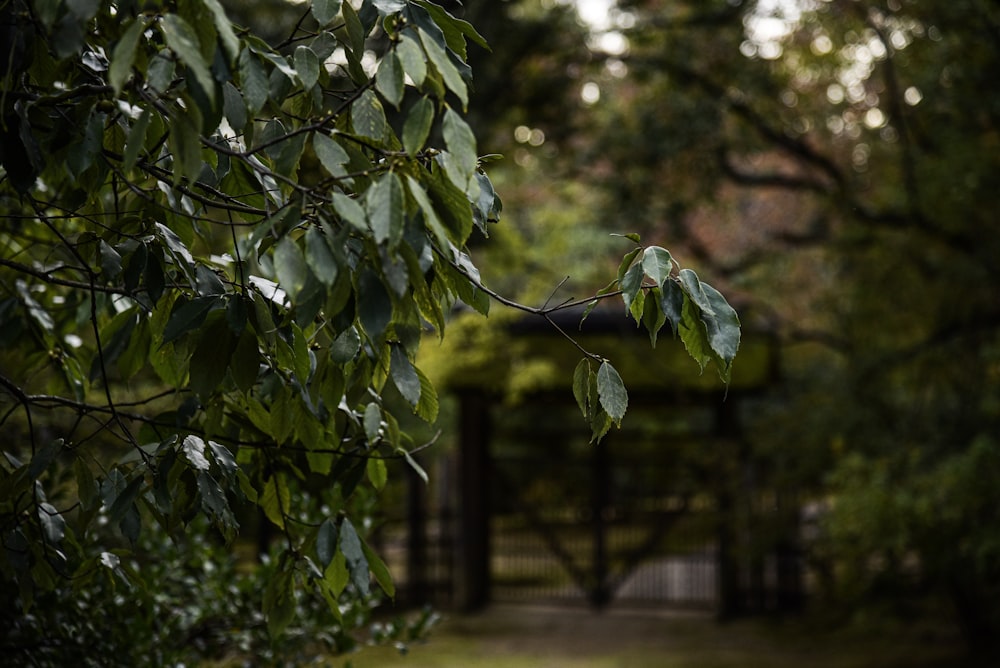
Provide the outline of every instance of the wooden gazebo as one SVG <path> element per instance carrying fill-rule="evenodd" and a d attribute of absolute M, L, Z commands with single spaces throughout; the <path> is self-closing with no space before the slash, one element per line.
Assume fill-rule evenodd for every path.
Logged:
<path fill-rule="evenodd" d="M 450 603 L 459 609 L 476 609 L 514 591 L 507 583 L 533 580 L 542 598 L 564 600 L 576 597 L 600 608 L 624 596 L 638 596 L 647 602 L 699 604 L 727 617 L 750 609 L 796 606 L 801 598 L 800 573 L 791 540 L 767 548 L 767 558 L 743 548 L 749 529 L 738 519 L 740 465 L 748 453 L 740 422 L 749 405 L 777 380 L 779 371 L 773 338 L 744 324 L 743 342 L 728 387 L 710 367 L 701 372 L 667 327 L 653 350 L 646 335 L 618 307 L 598 308 L 580 326 L 580 311 L 558 311 L 555 322 L 585 348 L 610 358 L 628 386 L 631 409 L 622 430 L 593 445 L 570 391 L 572 372 L 581 355 L 578 349 L 541 318 L 469 318 L 450 327 L 446 346 L 427 345 L 428 357 L 421 362 L 435 373 L 439 389 L 457 398 L 457 446 L 453 468 L 453 520 L 450 524 Z M 717 454 L 697 474 L 657 471 L 658 461 L 669 467 L 673 448 L 712 448 Z M 516 569 L 530 554 L 559 568 L 559 575 L 525 574 Z M 671 576 L 671 586 L 640 587 L 640 574 L 658 572 Z M 412 588 L 427 591 L 418 571 L 427 558 L 410 555 Z M 674 536 L 684 525 L 698 535 L 695 547 L 679 548 Z M 697 593 L 692 583 L 674 582 L 686 573 L 702 573 L 707 593 Z M 521 547 L 500 556 L 507 534 L 520 536 Z M 426 538 L 410 535 L 411 550 L 426 548 Z M 587 490 L 567 486 L 567 479 L 586 482 Z M 559 500 L 547 501 L 554 488 L 564 489 Z M 694 553 L 704 560 L 705 568 L 691 566 Z M 726 483 L 704 483 L 716 475 L 728 478 Z M 632 418 L 641 426 L 630 431 Z M 717 464 L 725 473 L 712 473 Z"/>

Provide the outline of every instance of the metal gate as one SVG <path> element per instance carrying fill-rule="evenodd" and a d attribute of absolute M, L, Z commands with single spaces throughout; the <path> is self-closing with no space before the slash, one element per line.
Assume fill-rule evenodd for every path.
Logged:
<path fill-rule="evenodd" d="M 530 411 L 519 410 L 519 419 L 497 424 L 491 463 L 493 486 L 492 490 L 490 578 L 492 600 L 579 603 L 602 607 L 612 604 L 651 604 L 715 609 L 718 596 L 717 557 L 714 504 L 710 496 L 695 491 L 697 486 L 680 464 L 681 447 L 637 434 L 613 434 L 597 445 L 588 442 L 588 434 L 566 428 L 574 424 L 572 415 L 562 415 L 565 407 L 549 405 Z M 668 423 L 662 415 L 656 417 L 660 426 Z M 686 416 L 685 429 L 689 431 L 690 416 Z"/>

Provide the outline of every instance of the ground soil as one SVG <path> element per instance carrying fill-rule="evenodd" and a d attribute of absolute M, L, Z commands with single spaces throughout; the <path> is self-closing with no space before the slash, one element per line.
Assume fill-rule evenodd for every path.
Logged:
<path fill-rule="evenodd" d="M 365 650 L 352 661 L 355 668 L 399 668 L 451 668 L 456 666 L 574 668 L 782 668 L 950 668 L 978 666 L 966 659 L 960 640 L 952 630 L 930 626 L 887 626 L 880 622 L 835 629 L 805 618 L 760 618 L 720 623 L 709 614 L 648 609 L 614 609 L 600 613 L 586 608 L 503 605 L 472 615 L 445 614 L 441 625 L 431 633 L 428 643 L 412 645 L 404 658 L 386 649 Z"/>

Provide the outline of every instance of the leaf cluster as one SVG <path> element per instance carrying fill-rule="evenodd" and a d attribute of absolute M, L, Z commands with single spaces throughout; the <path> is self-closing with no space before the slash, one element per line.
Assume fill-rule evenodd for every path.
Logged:
<path fill-rule="evenodd" d="M 602 296 L 621 295 L 628 316 L 647 331 L 651 346 L 655 347 L 660 330 L 668 323 L 674 336 L 680 338 L 689 354 L 703 370 L 707 364 L 714 363 L 721 379 L 727 384 L 731 377 L 732 367 L 740 342 L 740 324 L 736 312 L 716 289 L 700 280 L 695 272 L 689 269 L 679 269 L 670 252 L 662 247 L 653 245 L 648 247 L 638 246 L 624 256 L 619 266 L 616 278 L 588 303 L 583 320 L 591 313 Z M 573 393 L 581 412 L 592 428 L 593 440 L 600 440 L 608 431 L 612 424 L 619 425 L 628 408 L 628 392 L 618 372 L 607 359 L 588 354 L 577 365 L 573 378 Z M 629 234 L 627 238 L 638 243 L 639 235 Z M 598 364 L 597 372 L 592 369 L 594 361 Z"/>
<path fill-rule="evenodd" d="M 217 0 L 175 2 L 5 3 L 2 17 L 19 32 L 11 58 L 4 60 L 2 209 L 9 224 L 0 234 L 3 420 L 15 434 L 2 465 L 3 577 L 17 586 L 22 610 L 63 581 L 102 565 L 117 573 L 128 564 L 97 545 L 97 524 L 110 524 L 127 545 L 136 546 L 151 525 L 176 535 L 195 518 L 205 517 L 227 543 L 237 537 L 241 505 L 253 503 L 282 534 L 287 547 L 262 597 L 268 629 L 277 638 L 294 618 L 298 590 L 318 591 L 336 618 L 345 589 L 367 598 L 370 578 L 391 597 L 395 586 L 349 516 L 350 498 L 385 486 L 390 461 L 414 462 L 410 443 L 383 397 L 390 391 L 424 421 L 437 417 L 438 395 L 413 359 L 427 326 L 444 333 L 447 312 L 461 300 L 486 312 L 489 301 L 467 276 L 479 274 L 463 249 L 471 234 L 499 217 L 500 201 L 479 165 L 474 136 L 459 112 L 468 102 L 467 39 L 486 46 L 474 28 L 430 2 L 313 2 L 292 36 L 274 47 L 230 22 Z M 325 487 L 326 517 L 309 517 L 305 491 Z M 374 37 L 386 46 L 372 69 L 362 62 Z"/>

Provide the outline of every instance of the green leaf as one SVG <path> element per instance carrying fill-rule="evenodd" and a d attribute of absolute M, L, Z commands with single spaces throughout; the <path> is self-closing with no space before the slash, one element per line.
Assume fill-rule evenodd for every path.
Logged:
<path fill-rule="evenodd" d="M 174 81 L 176 66 L 175 59 L 169 54 L 167 49 L 163 49 L 152 58 L 148 66 L 146 74 L 146 78 L 152 88 L 159 93 L 166 93 L 168 89 Z"/>
<path fill-rule="evenodd" d="M 160 27 L 167 44 L 183 64 L 187 67 L 203 90 L 210 103 L 214 103 L 215 89 L 215 82 L 211 74 L 209 66 L 203 59 L 197 33 L 184 19 L 175 14 L 166 14 L 160 18 Z"/>
<path fill-rule="evenodd" d="M 66 154 L 65 165 L 68 175 L 78 182 L 85 178 L 87 172 L 93 165 L 102 147 L 102 141 L 106 119 L 106 115 L 95 111 L 89 114 L 83 126 L 83 133 L 79 140 L 73 144 L 72 149 Z"/>
<path fill-rule="evenodd" d="M 590 409 L 588 400 L 588 396 L 590 381 L 590 376 L 594 374 L 591 369 L 589 358 L 584 357 L 578 364 L 574 371 L 572 388 L 574 397 L 585 419 L 589 416 Z"/>
<path fill-rule="evenodd" d="M 603 361 L 597 372 L 597 388 L 600 404 L 615 424 L 619 425 L 626 412 L 628 404 L 628 397 L 626 389 L 622 380 L 615 368 L 607 361 Z"/>
<path fill-rule="evenodd" d="M 150 123 L 151 113 L 148 108 L 143 110 L 139 118 L 135 121 L 130 129 L 123 154 L 122 163 L 122 169 L 126 172 L 130 171 L 136 163 L 139 155 L 144 146 L 147 131 Z"/>
<path fill-rule="evenodd" d="M 116 95 L 120 95 L 123 88 L 130 74 L 134 63 L 136 50 L 140 39 L 146 26 L 145 18 L 140 16 L 133 20 L 126 29 L 112 51 L 111 61 L 108 73 L 108 81 L 114 89 Z"/>
<path fill-rule="evenodd" d="M 304 89 L 307 91 L 313 88 L 319 80 L 320 72 L 320 63 L 316 54 L 308 46 L 300 45 L 295 49 L 293 56 L 293 60 L 298 77 Z"/>
<path fill-rule="evenodd" d="M 264 152 L 272 160 L 277 158 L 281 153 L 282 147 L 288 134 L 284 124 L 277 118 L 271 118 L 264 126 L 256 136 L 254 143 L 254 148 L 261 151 L 262 147 Z"/>
<path fill-rule="evenodd" d="M 196 289 L 199 296 L 220 296 L 225 294 L 225 285 L 216 273 L 205 265 L 197 265 L 195 273 L 196 277 Z"/>
<path fill-rule="evenodd" d="M 100 482 L 100 492 L 103 505 L 109 510 L 113 507 L 116 500 L 128 486 L 128 482 L 119 467 L 115 467 L 108 471 L 106 477 Z"/>
<path fill-rule="evenodd" d="M 357 55 L 363 53 L 365 45 L 365 30 L 356 11 L 349 1 L 341 4 L 341 11 L 349 42 L 350 50 Z"/>
<path fill-rule="evenodd" d="M 398 243 L 402 235 L 404 221 L 403 190 L 398 177 L 394 173 L 389 172 L 376 181 L 369 189 L 366 196 L 366 205 L 367 215 L 376 243 L 387 243 L 390 249 L 394 248 Z"/>
<path fill-rule="evenodd" d="M 296 206 L 293 205 L 280 208 L 264 220 L 256 224 L 246 243 L 248 249 L 259 250 L 261 241 L 267 237 L 275 226 L 287 228 L 293 227 L 296 223 L 301 212 Z"/>
<path fill-rule="evenodd" d="M 267 479 L 258 502 L 268 519 L 279 528 L 283 530 L 285 526 L 283 514 L 288 512 L 290 504 L 290 494 L 286 483 L 282 474 L 275 474 Z"/>
<path fill-rule="evenodd" d="M 70 355 L 65 355 L 62 360 L 62 374 L 66 381 L 68 386 L 78 401 L 83 401 L 86 390 L 86 378 L 78 360 Z"/>
<path fill-rule="evenodd" d="M 642 250 L 641 248 L 635 248 L 624 256 L 619 266 L 617 273 L 617 278 L 620 284 L 623 280 L 627 272 L 631 267 L 635 259 Z"/>
<path fill-rule="evenodd" d="M 484 316 L 488 316 L 491 302 L 488 294 L 479 287 L 479 272 L 465 253 L 457 253 L 456 261 L 461 270 L 454 268 L 450 264 L 446 265 L 445 273 L 458 296 L 463 302 L 476 310 Z"/>
<path fill-rule="evenodd" d="M 287 81 L 282 82 L 273 70 L 270 75 L 273 79 L 270 85 L 279 85 L 292 84 L 296 79 L 297 75 L 295 70 L 287 58 L 280 54 L 274 52 L 266 43 L 259 39 L 249 38 L 250 44 L 256 54 L 273 65 Z M 276 88 L 272 90 L 280 90 Z"/>
<path fill-rule="evenodd" d="M 670 325 L 675 337 L 678 335 L 678 330 L 682 317 L 682 311 L 685 299 L 683 290 L 675 280 L 669 280 L 664 283 L 662 287 L 662 293 L 660 297 L 660 307 Z"/>
<path fill-rule="evenodd" d="M 289 388 L 283 387 L 277 394 L 268 412 L 269 416 L 270 432 L 278 444 L 286 443 L 294 431 L 295 419 L 292 408 L 291 392 Z"/>
<path fill-rule="evenodd" d="M 218 0 L 202 0 L 203 4 L 210 10 L 219 39 L 230 65 L 237 60 L 239 52 L 239 41 L 232 28 L 232 24 Z"/>
<path fill-rule="evenodd" d="M 189 435 L 184 438 L 181 449 L 185 457 L 194 469 L 201 471 L 208 471 L 211 465 L 205 455 L 205 441 L 197 435 Z"/>
<path fill-rule="evenodd" d="M 701 317 L 702 313 L 690 296 L 685 293 L 681 315 L 681 319 L 678 325 L 678 332 L 683 343 L 690 356 L 697 362 L 702 371 L 713 358 L 713 352 L 710 345 L 705 324 Z"/>
<path fill-rule="evenodd" d="M 359 319 L 362 326 L 369 337 L 378 338 L 383 335 L 392 318 L 392 304 L 391 299 L 380 278 L 370 269 L 366 267 L 360 274 L 357 287 Z"/>
<path fill-rule="evenodd" d="M 423 28 L 418 28 L 418 33 L 425 51 L 430 61 L 441 75 L 445 84 L 461 101 L 464 109 L 468 106 L 468 88 L 459 71 L 449 57 L 444 48 L 439 45 Z"/>
<path fill-rule="evenodd" d="M 340 12 L 341 0 L 312 0 L 311 11 L 321 28 L 330 24 Z"/>
<path fill-rule="evenodd" d="M 416 414 L 427 423 L 434 423 L 437 419 L 439 408 L 439 402 L 436 389 L 428 377 L 423 373 L 419 367 L 413 367 L 419 378 L 421 386 L 420 398 L 415 408 Z"/>
<path fill-rule="evenodd" d="M 381 143 L 387 127 L 385 113 L 380 100 L 374 92 L 369 89 L 363 92 L 351 106 L 351 122 L 354 132 L 360 136 L 369 138 Z"/>
<path fill-rule="evenodd" d="M 718 356 L 721 363 L 719 367 L 720 375 L 725 382 L 729 381 L 732 363 L 737 353 L 740 343 L 740 322 L 736 311 L 730 306 L 721 293 L 711 286 L 705 283 L 701 283 L 702 288 L 712 307 L 714 317 L 710 322 L 706 320 L 711 348 Z"/>
<path fill-rule="evenodd" d="M 208 445 L 213 457 L 227 478 L 231 480 L 231 477 L 238 471 L 238 465 L 231 451 L 223 445 L 209 439 Z"/>
<path fill-rule="evenodd" d="M 376 76 L 376 88 L 397 110 L 404 94 L 404 83 L 403 68 L 395 50 L 391 50 L 381 60 Z"/>
<path fill-rule="evenodd" d="M 397 53 L 404 73 L 411 79 L 418 88 L 422 86 L 427 74 L 427 63 L 425 54 L 417 39 L 407 32 L 403 34 L 402 38 L 396 48 Z"/>
<path fill-rule="evenodd" d="M 326 235 L 314 228 L 310 228 L 305 235 L 305 242 L 306 250 L 305 255 L 307 263 L 312 272 L 320 282 L 329 287 L 334 284 L 339 273 L 339 267 L 337 259 L 327 242 Z"/>
<path fill-rule="evenodd" d="M 416 179 L 407 175 L 407 183 L 408 189 L 411 195 L 417 203 L 420 209 L 423 214 L 424 224 L 433 234 L 440 248 L 447 248 L 450 243 L 447 230 L 440 220 L 434 207 L 427 193 Z"/>
<path fill-rule="evenodd" d="M 173 181 L 174 185 L 178 185 L 185 178 L 192 182 L 196 181 L 201 172 L 202 165 L 200 135 L 200 120 L 195 108 L 187 108 L 188 114 L 180 118 L 176 117 L 172 119 L 171 130 L 168 136 L 168 145 L 174 158 Z"/>
<path fill-rule="evenodd" d="M 246 125 L 248 120 L 246 104 L 244 100 L 243 95 L 231 82 L 228 81 L 223 84 L 223 112 L 231 127 L 239 133 Z"/>
<path fill-rule="evenodd" d="M 51 333 L 55 326 L 55 322 L 53 318 L 32 296 L 28 284 L 24 281 L 19 279 L 16 283 L 18 294 L 28 311 L 30 318 L 39 326 L 47 332 Z"/>
<path fill-rule="evenodd" d="M 230 541 L 234 537 L 238 524 L 232 512 L 225 494 L 218 481 L 206 472 L 200 470 L 196 475 L 196 482 L 201 500 L 202 510 L 209 516 L 215 518 L 216 526 L 221 530 L 226 541 Z"/>
<path fill-rule="evenodd" d="M 384 487 L 387 481 L 387 468 L 384 460 L 377 457 L 371 457 L 367 460 L 366 467 L 366 472 L 369 480 L 372 485 L 377 491 L 381 491 Z"/>
<path fill-rule="evenodd" d="M 295 377 L 304 385 L 308 382 L 311 369 L 313 364 L 309 351 L 308 343 L 304 334 L 299 326 L 296 322 L 292 322 L 289 326 L 292 334 L 292 343 L 291 348 L 293 355 L 291 367 L 295 373 Z"/>
<path fill-rule="evenodd" d="M 697 275 L 693 270 L 687 269 L 683 269 L 677 274 L 680 280 L 680 284 L 686 294 L 702 312 L 714 315 L 711 302 L 705 292 Z"/>
<path fill-rule="evenodd" d="M 336 553 L 338 538 L 338 531 L 336 525 L 330 518 L 326 518 L 321 524 L 317 532 L 316 545 L 316 553 L 320 564 L 324 570 L 330 565 Z"/>
<path fill-rule="evenodd" d="M 352 326 L 346 329 L 338 335 L 330 345 L 330 357 L 333 362 L 339 364 L 344 364 L 354 359 L 360 349 L 360 336 L 355 328 Z"/>
<path fill-rule="evenodd" d="M 270 93 L 268 79 L 263 67 L 256 55 L 247 47 L 242 50 L 239 57 L 238 66 L 241 84 L 241 91 L 245 100 L 248 111 L 251 116 L 259 112 L 268 101 Z"/>
<path fill-rule="evenodd" d="M 386 595 L 393 599 L 395 596 L 395 587 L 389 570 L 381 559 L 377 555 L 367 544 L 363 542 L 362 548 L 370 570 L 376 581 Z"/>
<path fill-rule="evenodd" d="M 223 303 L 222 298 L 217 296 L 210 296 L 206 297 L 197 297 L 193 300 L 184 302 L 178 300 L 163 331 L 161 343 L 166 344 L 171 342 L 185 333 L 194 329 L 201 325 L 212 308 Z"/>
<path fill-rule="evenodd" d="M 236 475 L 240 490 L 249 501 L 256 504 L 258 501 L 258 494 L 257 490 L 250 482 L 246 474 L 242 469 L 238 469 Z"/>
<path fill-rule="evenodd" d="M 651 346 L 655 348 L 657 341 L 659 331 L 666 322 L 666 317 L 662 309 L 662 303 L 661 292 L 659 288 L 652 288 L 645 296 L 642 317 L 642 323 L 645 327 L 649 335 Z"/>
<path fill-rule="evenodd" d="M 364 209 L 356 200 L 341 193 L 335 193 L 331 196 L 334 209 L 339 216 L 345 221 L 361 232 L 368 232 L 369 230 L 367 219 Z"/>
<path fill-rule="evenodd" d="M 442 169 L 435 165 L 430 183 L 430 196 L 447 230 L 449 239 L 457 247 L 464 246 L 473 229 L 474 221 L 472 213 L 472 206 L 463 190 L 455 186 Z"/>
<path fill-rule="evenodd" d="M 307 450 L 306 454 L 310 472 L 325 476 L 330 473 L 333 463 L 333 455 L 329 450 L 326 435 L 324 420 L 317 417 L 317 409 L 313 406 L 310 394 L 303 393 L 293 398 L 295 428 L 295 436 Z M 316 382 L 311 382 L 310 390 L 316 395 Z"/>
<path fill-rule="evenodd" d="M 251 396 L 247 402 L 247 415 L 254 426 L 266 435 L 271 435 L 270 416 L 266 409 L 255 397 Z"/>
<path fill-rule="evenodd" d="M 492 183 L 486 174 L 479 170 L 475 170 L 474 176 L 478 185 L 479 193 L 473 208 L 474 220 L 480 231 L 485 237 L 489 237 L 488 222 L 498 222 L 502 204 L 493 187 Z"/>
<path fill-rule="evenodd" d="M 449 47 L 465 60 L 467 57 L 464 38 L 467 37 L 483 48 L 489 49 L 486 39 L 476 31 L 473 25 L 468 22 L 454 17 L 440 6 L 425 0 L 417 0 L 417 4 L 424 8 L 442 31 Z"/>
<path fill-rule="evenodd" d="M 626 272 L 620 282 L 622 294 L 626 309 L 632 312 L 633 303 L 638 301 L 641 297 L 640 292 L 644 275 L 641 263 L 634 263 Z M 639 318 L 633 314 L 637 322 L 641 316 L 641 311 L 639 311 Z M 637 305 L 641 307 L 641 303 Z"/>
<path fill-rule="evenodd" d="M 347 172 L 344 166 L 350 161 L 350 157 L 341 145 L 326 134 L 320 133 L 316 133 L 313 137 L 313 148 L 324 169 L 332 176 L 337 177 L 343 177 Z"/>
<path fill-rule="evenodd" d="M 330 564 L 326 569 L 324 573 L 324 578 L 334 595 L 339 596 L 344 590 L 350 579 L 350 575 L 348 571 L 346 559 L 342 551 L 337 550 Z"/>
<path fill-rule="evenodd" d="M 643 252 L 642 261 L 642 266 L 646 275 L 650 277 L 657 286 L 662 287 L 665 282 L 669 279 L 674 265 L 672 257 L 669 251 L 658 246 L 653 246 L 646 248 Z"/>
<path fill-rule="evenodd" d="M 380 440 L 380 434 L 382 423 L 382 414 L 380 406 L 375 402 L 370 402 L 365 409 L 363 419 L 363 424 L 366 437 L 369 442 L 369 446 L 371 447 Z"/>
<path fill-rule="evenodd" d="M 160 379 L 171 387 L 182 386 L 187 376 L 188 370 L 189 354 L 186 346 L 176 346 L 172 343 L 167 343 L 150 349 L 150 365 Z"/>
<path fill-rule="evenodd" d="M 56 508 L 47 502 L 43 502 L 38 505 L 37 511 L 37 515 L 45 535 L 47 542 L 54 544 L 59 544 L 65 536 L 65 529 L 66 523 L 62 516 Z"/>
<path fill-rule="evenodd" d="M 408 0 L 371 0 L 381 16 L 384 16 L 402 11 L 406 6 Z"/>
<path fill-rule="evenodd" d="M 73 472 L 76 483 L 81 506 L 84 512 L 88 512 L 98 506 L 99 498 L 99 491 L 92 473 L 88 466 L 81 457 L 77 456 L 74 460 L 73 467 Z"/>
<path fill-rule="evenodd" d="M 64 444 L 64 439 L 60 438 L 52 441 L 38 450 L 32 458 L 28 470 L 28 477 L 32 480 L 36 480 L 49 466 L 62 451 Z"/>
<path fill-rule="evenodd" d="M 345 517 L 340 527 L 340 551 L 344 554 L 351 581 L 358 590 L 361 596 L 367 597 L 370 593 L 370 580 L 368 563 L 363 550 L 360 538 L 350 520 Z"/>
<path fill-rule="evenodd" d="M 391 348 L 391 358 L 390 369 L 393 382 L 404 398 L 409 402 L 411 406 L 416 407 L 420 399 L 421 393 L 421 382 L 416 370 L 407 356 L 405 349 L 400 344 L 393 344 Z"/>
<path fill-rule="evenodd" d="M 236 342 L 236 338 L 222 314 L 218 311 L 203 329 L 197 345 L 191 357 L 189 386 L 204 403 L 220 388 L 225 377 Z"/>
<path fill-rule="evenodd" d="M 120 523 L 132 509 L 134 511 L 134 504 L 143 488 L 145 481 L 143 475 L 135 475 L 120 491 L 113 499 L 108 511 L 109 518 L 112 523 Z M 118 472 L 119 480 L 115 483 L 116 487 L 120 484 L 125 482 L 119 470 Z M 104 500 L 107 502 L 107 495 Z"/>
<path fill-rule="evenodd" d="M 599 442 L 609 431 L 613 423 L 612 419 L 604 409 L 599 409 L 597 413 L 591 420 L 590 424 L 592 433 L 591 438 L 592 443 Z"/>
<path fill-rule="evenodd" d="M 252 306 L 247 298 L 241 295 L 233 295 L 228 301 L 225 311 L 227 323 L 235 334 L 241 333 L 247 325 L 249 321 L 249 310 Z"/>
<path fill-rule="evenodd" d="M 251 389 L 257 380 L 261 356 L 259 351 L 257 337 L 250 327 L 245 327 L 240 334 L 233 352 L 229 365 L 233 380 L 238 388 L 245 393 Z"/>
<path fill-rule="evenodd" d="M 279 284 L 294 302 L 305 286 L 309 271 L 305 260 L 297 244 L 288 237 L 284 237 L 275 245 L 274 254 L 274 264 Z"/>
<path fill-rule="evenodd" d="M 428 97 L 422 97 L 410 110 L 404 123 L 402 134 L 402 141 L 404 149 L 411 155 L 415 155 L 422 150 L 429 135 L 434 120 L 434 105 Z"/>
<path fill-rule="evenodd" d="M 720 376 L 725 382 L 729 382 L 732 363 L 738 350 L 740 339 L 740 326 L 737 314 L 716 289 L 707 284 L 701 282 L 693 271 L 684 268 L 679 274 L 681 286 L 686 296 L 682 316 L 688 339 L 684 339 L 684 330 L 681 335 L 689 352 L 704 369 L 706 359 L 715 359 Z M 693 322 L 695 310 L 702 326 L 697 328 Z"/>
<path fill-rule="evenodd" d="M 448 151 L 452 156 L 466 183 L 475 171 L 477 165 L 476 142 L 475 137 L 471 129 L 461 116 L 449 107 L 444 114 L 442 122 L 442 130 L 445 143 Z"/>
<path fill-rule="evenodd" d="M 115 278 L 121 273 L 122 267 L 122 258 L 119 253 L 102 239 L 98 243 L 99 258 L 101 269 L 101 275 L 104 280 L 110 280 Z"/>

